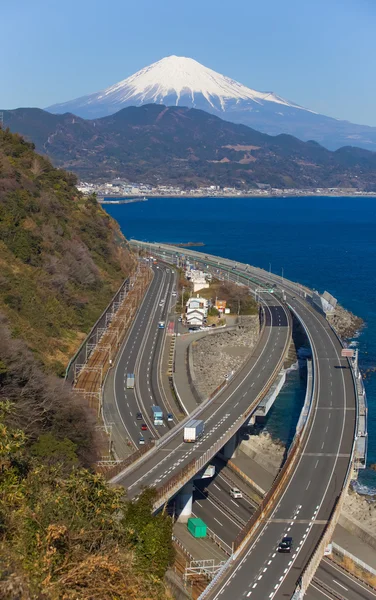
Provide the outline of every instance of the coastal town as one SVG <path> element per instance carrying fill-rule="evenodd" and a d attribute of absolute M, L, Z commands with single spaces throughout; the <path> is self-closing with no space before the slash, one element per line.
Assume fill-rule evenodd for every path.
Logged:
<path fill-rule="evenodd" d="M 109 198 L 125 198 L 130 197 L 134 199 L 152 197 L 229 197 L 240 196 L 259 197 L 324 196 L 375 196 L 374 192 L 357 191 L 352 188 L 307 188 L 303 189 L 293 188 L 275 188 L 267 184 L 258 184 L 258 188 L 248 188 L 222 187 L 218 185 L 211 185 L 188 189 L 182 186 L 159 184 L 154 186 L 140 182 L 128 182 L 117 178 L 109 182 L 97 183 L 82 181 L 77 187 L 84 195 L 96 194 L 99 200 Z"/>

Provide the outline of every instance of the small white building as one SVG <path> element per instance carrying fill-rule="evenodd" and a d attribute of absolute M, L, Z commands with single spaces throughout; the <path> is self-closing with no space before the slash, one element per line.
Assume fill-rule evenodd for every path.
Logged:
<path fill-rule="evenodd" d="M 204 272 L 199 270 L 195 270 L 191 269 L 187 274 L 187 279 L 189 278 L 193 284 L 193 292 L 195 293 L 202 289 L 209 288 L 209 284 L 207 280 L 207 273 Z"/>
<path fill-rule="evenodd" d="M 207 316 L 208 312 L 208 302 L 205 298 L 199 297 L 197 294 L 197 297 L 191 297 L 188 301 L 186 305 L 186 318 L 188 326 L 200 327 L 204 324 L 204 320 Z"/>

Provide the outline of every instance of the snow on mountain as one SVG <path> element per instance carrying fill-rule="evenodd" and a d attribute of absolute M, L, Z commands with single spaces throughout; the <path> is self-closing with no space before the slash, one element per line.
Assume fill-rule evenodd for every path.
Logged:
<path fill-rule="evenodd" d="M 189 96 L 191 103 L 195 105 L 195 95 L 201 94 L 214 109 L 219 104 L 212 99 L 217 98 L 223 111 L 226 111 L 226 101 L 231 100 L 251 100 L 258 103 L 265 101 L 297 107 L 272 93 L 262 93 L 249 88 L 202 65 L 194 59 L 174 56 L 169 56 L 139 71 L 130 77 L 96 95 L 98 100 L 106 98 L 127 104 L 134 99 L 140 102 L 164 103 L 165 98 L 172 95 L 176 96 L 175 104 L 179 106 L 182 96 Z"/>
<path fill-rule="evenodd" d="M 142 69 L 130 77 L 104 90 L 75 100 L 49 107 L 50 112 L 60 113 L 68 111 L 75 112 L 81 116 L 88 116 L 87 111 L 92 116 L 103 116 L 130 105 L 139 105 L 150 103 L 183 105 L 225 112 L 228 107 L 243 101 L 248 101 L 261 106 L 265 103 L 271 103 L 301 109 L 301 107 L 282 98 L 271 92 L 260 92 L 247 87 L 238 82 L 208 68 L 191 58 L 173 56 L 169 56 Z"/>
<path fill-rule="evenodd" d="M 371 150 L 376 150 L 376 128 L 358 125 L 325 116 L 286 100 L 272 92 L 259 92 L 204 66 L 195 60 L 185 57 L 169 56 L 144 68 L 120 82 L 101 91 L 70 101 L 48 107 L 48 111 L 59 114 L 69 112 L 85 118 L 95 118 L 111 115 L 127 106 L 139 106 L 152 103 L 170 106 L 176 105 L 197 108 L 221 117 L 231 122 L 243 124 L 272 135 L 287 133 L 304 140 L 315 140 L 330 149 L 335 149 L 347 145 L 355 145 Z"/>

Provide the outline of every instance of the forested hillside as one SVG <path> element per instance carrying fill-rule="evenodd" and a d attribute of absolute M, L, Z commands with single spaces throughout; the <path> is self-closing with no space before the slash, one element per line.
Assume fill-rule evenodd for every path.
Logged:
<path fill-rule="evenodd" d="M 74 187 L 75 177 L 54 168 L 18 136 L 0 130 L 0 598 L 6 600 L 147 600 L 166 600 L 170 598 L 163 583 L 163 575 L 173 559 L 171 536 L 171 520 L 167 515 L 153 516 L 151 510 L 154 490 L 146 490 L 136 503 L 128 502 L 122 489 L 113 489 L 93 470 L 97 459 L 96 420 L 87 407 L 53 371 L 61 373 L 68 359 L 134 264 L 134 258 L 115 224 L 96 203 L 95 198 L 84 199 Z"/>
<path fill-rule="evenodd" d="M 0 130 L 0 310 L 7 316 L 13 335 L 22 338 L 37 356 L 53 371 L 62 373 L 69 358 L 134 265 L 134 259 L 116 223 L 103 210 L 93 197 L 85 198 L 75 189 L 76 176 L 53 167 L 49 161 L 34 152 L 34 147 L 19 136 Z"/>
<path fill-rule="evenodd" d="M 190 189 L 204 184 L 255 188 L 261 183 L 280 188 L 326 188 L 337 187 L 368 191 L 376 191 L 376 153 L 350 146 L 342 147 L 333 153 L 314 141 L 304 142 L 290 135 L 270 136 L 245 126 L 230 123 L 204 111 L 182 107 L 151 104 L 126 108 L 113 115 L 93 120 L 86 120 L 71 114 L 53 115 L 39 109 L 25 108 L 4 112 L 4 119 L 12 131 L 20 133 L 33 140 L 40 151 L 49 156 L 56 165 L 73 171 L 84 181 L 110 181 L 117 177 L 132 182 L 143 182 L 151 184 L 174 184 Z"/>

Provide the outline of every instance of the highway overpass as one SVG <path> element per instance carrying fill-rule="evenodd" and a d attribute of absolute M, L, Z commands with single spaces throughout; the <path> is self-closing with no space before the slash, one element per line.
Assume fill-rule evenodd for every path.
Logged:
<path fill-rule="evenodd" d="M 291 597 L 298 581 L 320 539 L 340 495 L 351 463 L 356 419 L 356 400 L 353 378 L 347 359 L 341 358 L 341 344 L 325 319 L 304 298 L 310 291 L 299 285 L 250 267 L 192 251 L 183 252 L 201 265 L 206 265 L 219 274 L 227 273 L 228 277 L 242 282 L 260 286 L 275 283 L 283 290 L 290 309 L 303 324 L 308 333 L 313 352 L 314 382 L 313 414 L 305 442 L 294 470 L 268 519 L 260 523 L 256 533 L 242 551 L 233 556 L 222 576 L 206 593 L 207 598 L 247 597 L 260 599 Z M 143 482 L 158 486 L 168 474 L 179 471 L 184 462 L 177 458 L 180 452 L 187 459 L 185 446 L 177 440 L 165 449 L 166 469 L 149 458 L 147 466 L 140 464 L 140 470 L 116 478 L 132 490 Z M 226 407 L 218 410 L 220 418 L 201 452 L 201 456 L 226 431 L 228 419 L 235 417 L 229 407 L 243 397 L 244 382 L 221 394 L 221 404 Z M 279 542 L 285 533 L 294 537 L 294 549 L 292 555 L 282 555 L 275 552 Z M 158 245 L 153 247 L 152 252 L 172 261 L 183 253 L 181 249 Z M 264 347 L 269 343 L 274 324 L 284 318 L 280 308 L 268 302 L 270 313 L 270 338 L 262 340 Z M 260 352 L 260 357 L 245 385 L 249 386 L 256 373 L 265 366 L 268 354 Z M 211 408 L 205 418 L 210 422 Z M 171 493 L 175 493 L 177 488 L 171 487 Z"/>

